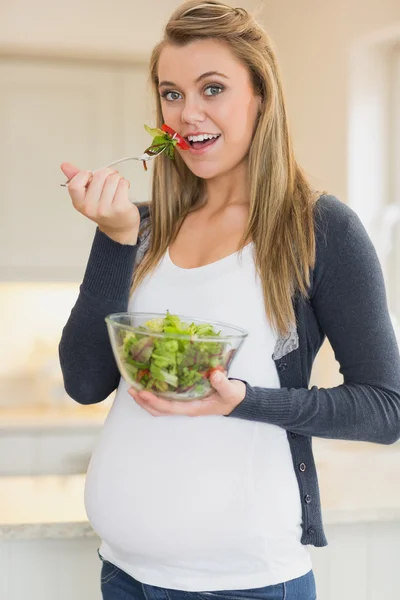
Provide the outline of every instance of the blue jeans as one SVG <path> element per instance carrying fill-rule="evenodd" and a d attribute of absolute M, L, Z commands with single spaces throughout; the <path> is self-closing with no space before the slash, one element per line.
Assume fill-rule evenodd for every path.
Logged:
<path fill-rule="evenodd" d="M 101 588 L 103 600 L 316 600 L 316 590 L 313 570 L 305 575 L 287 582 L 255 589 L 206 592 L 188 592 L 157 587 L 141 583 L 108 561 L 102 558 L 101 583 Z"/>

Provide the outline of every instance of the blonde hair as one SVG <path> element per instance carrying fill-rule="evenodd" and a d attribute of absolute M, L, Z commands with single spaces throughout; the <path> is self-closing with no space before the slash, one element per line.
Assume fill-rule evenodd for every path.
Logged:
<path fill-rule="evenodd" d="M 272 45 L 265 31 L 244 8 L 233 8 L 215 0 L 204 2 L 190 0 L 176 9 L 166 25 L 163 38 L 153 50 L 150 63 L 150 76 L 157 103 L 157 127 L 163 124 L 161 105 L 158 90 L 158 64 L 161 51 L 168 44 L 183 46 L 195 40 L 215 39 L 226 43 L 232 52 L 249 70 L 255 93 L 262 97 L 262 105 L 248 157 L 250 179 L 248 224 L 240 245 L 240 250 L 250 238 L 254 242 L 256 266 L 262 283 L 267 317 L 274 329 L 282 335 L 287 334 L 291 325 L 295 324 L 294 297 L 296 291 L 307 298 L 311 270 L 315 264 L 314 208 L 317 196 L 312 190 L 294 156 L 289 130 L 280 74 Z M 135 272 L 131 293 L 135 290 L 147 274 L 153 270 L 177 235 L 184 219 L 192 210 L 206 203 L 204 180 L 195 176 L 177 153 L 174 161 L 163 155 L 156 159 L 153 172 L 151 210 L 151 239 L 149 248 Z"/>

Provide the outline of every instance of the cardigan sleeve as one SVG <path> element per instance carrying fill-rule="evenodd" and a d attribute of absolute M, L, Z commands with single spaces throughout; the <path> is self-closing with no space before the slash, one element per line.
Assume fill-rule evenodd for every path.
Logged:
<path fill-rule="evenodd" d="M 129 292 L 135 258 L 138 246 L 123 245 L 113 241 L 97 228 L 85 274 L 76 303 L 63 330 L 59 346 L 59 357 L 65 389 L 70 397 L 82 404 L 94 404 L 106 399 L 117 387 L 120 377 L 109 340 L 105 319 L 108 314 L 127 311 Z"/>
<path fill-rule="evenodd" d="M 106 399 L 117 387 L 121 377 L 114 358 L 104 318 L 109 314 L 127 311 L 130 290 L 136 257 L 140 243 L 140 238 L 135 246 L 116 243 L 97 228 L 91 250 L 84 277 L 77 300 L 63 329 L 59 347 L 59 357 L 65 389 L 70 397 L 82 404 L 94 404 Z M 144 204 L 138 206 L 142 222 L 148 214 L 148 208 Z"/>
<path fill-rule="evenodd" d="M 386 444 L 396 443 L 400 436 L 400 362 L 399 351 L 388 309 L 384 280 L 380 264 L 374 247 L 364 227 L 355 212 L 345 207 L 346 227 L 341 222 L 336 241 L 326 250 L 323 267 L 315 268 L 313 289 L 309 300 L 320 326 L 330 341 L 345 383 L 332 388 L 293 388 L 269 389 L 252 386 L 246 382 L 246 397 L 228 416 L 274 424 L 299 434 L 324 438 L 364 441 Z"/>

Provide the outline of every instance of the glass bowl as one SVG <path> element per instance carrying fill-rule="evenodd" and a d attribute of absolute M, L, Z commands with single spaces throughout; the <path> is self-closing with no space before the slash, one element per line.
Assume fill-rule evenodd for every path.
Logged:
<path fill-rule="evenodd" d="M 223 371 L 227 376 L 232 361 L 248 334 L 242 329 L 225 323 L 203 320 L 186 316 L 155 313 L 124 312 L 111 314 L 105 318 L 114 355 L 121 375 L 132 387 L 139 391 L 146 389 L 161 397 L 174 400 L 189 400 L 205 398 L 214 391 L 209 380 L 211 372 L 216 369 Z"/>

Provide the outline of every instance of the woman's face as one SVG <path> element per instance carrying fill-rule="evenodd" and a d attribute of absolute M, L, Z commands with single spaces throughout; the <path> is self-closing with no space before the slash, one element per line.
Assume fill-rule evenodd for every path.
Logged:
<path fill-rule="evenodd" d="M 190 150 L 177 150 L 188 167 L 197 177 L 210 179 L 229 172 L 242 162 L 248 154 L 261 101 L 260 97 L 255 96 L 247 68 L 234 56 L 226 44 L 211 39 L 195 41 L 181 47 L 169 45 L 162 50 L 158 64 L 159 89 L 164 122 L 184 137 L 206 134 L 219 135 L 217 139 L 191 143 Z"/>

